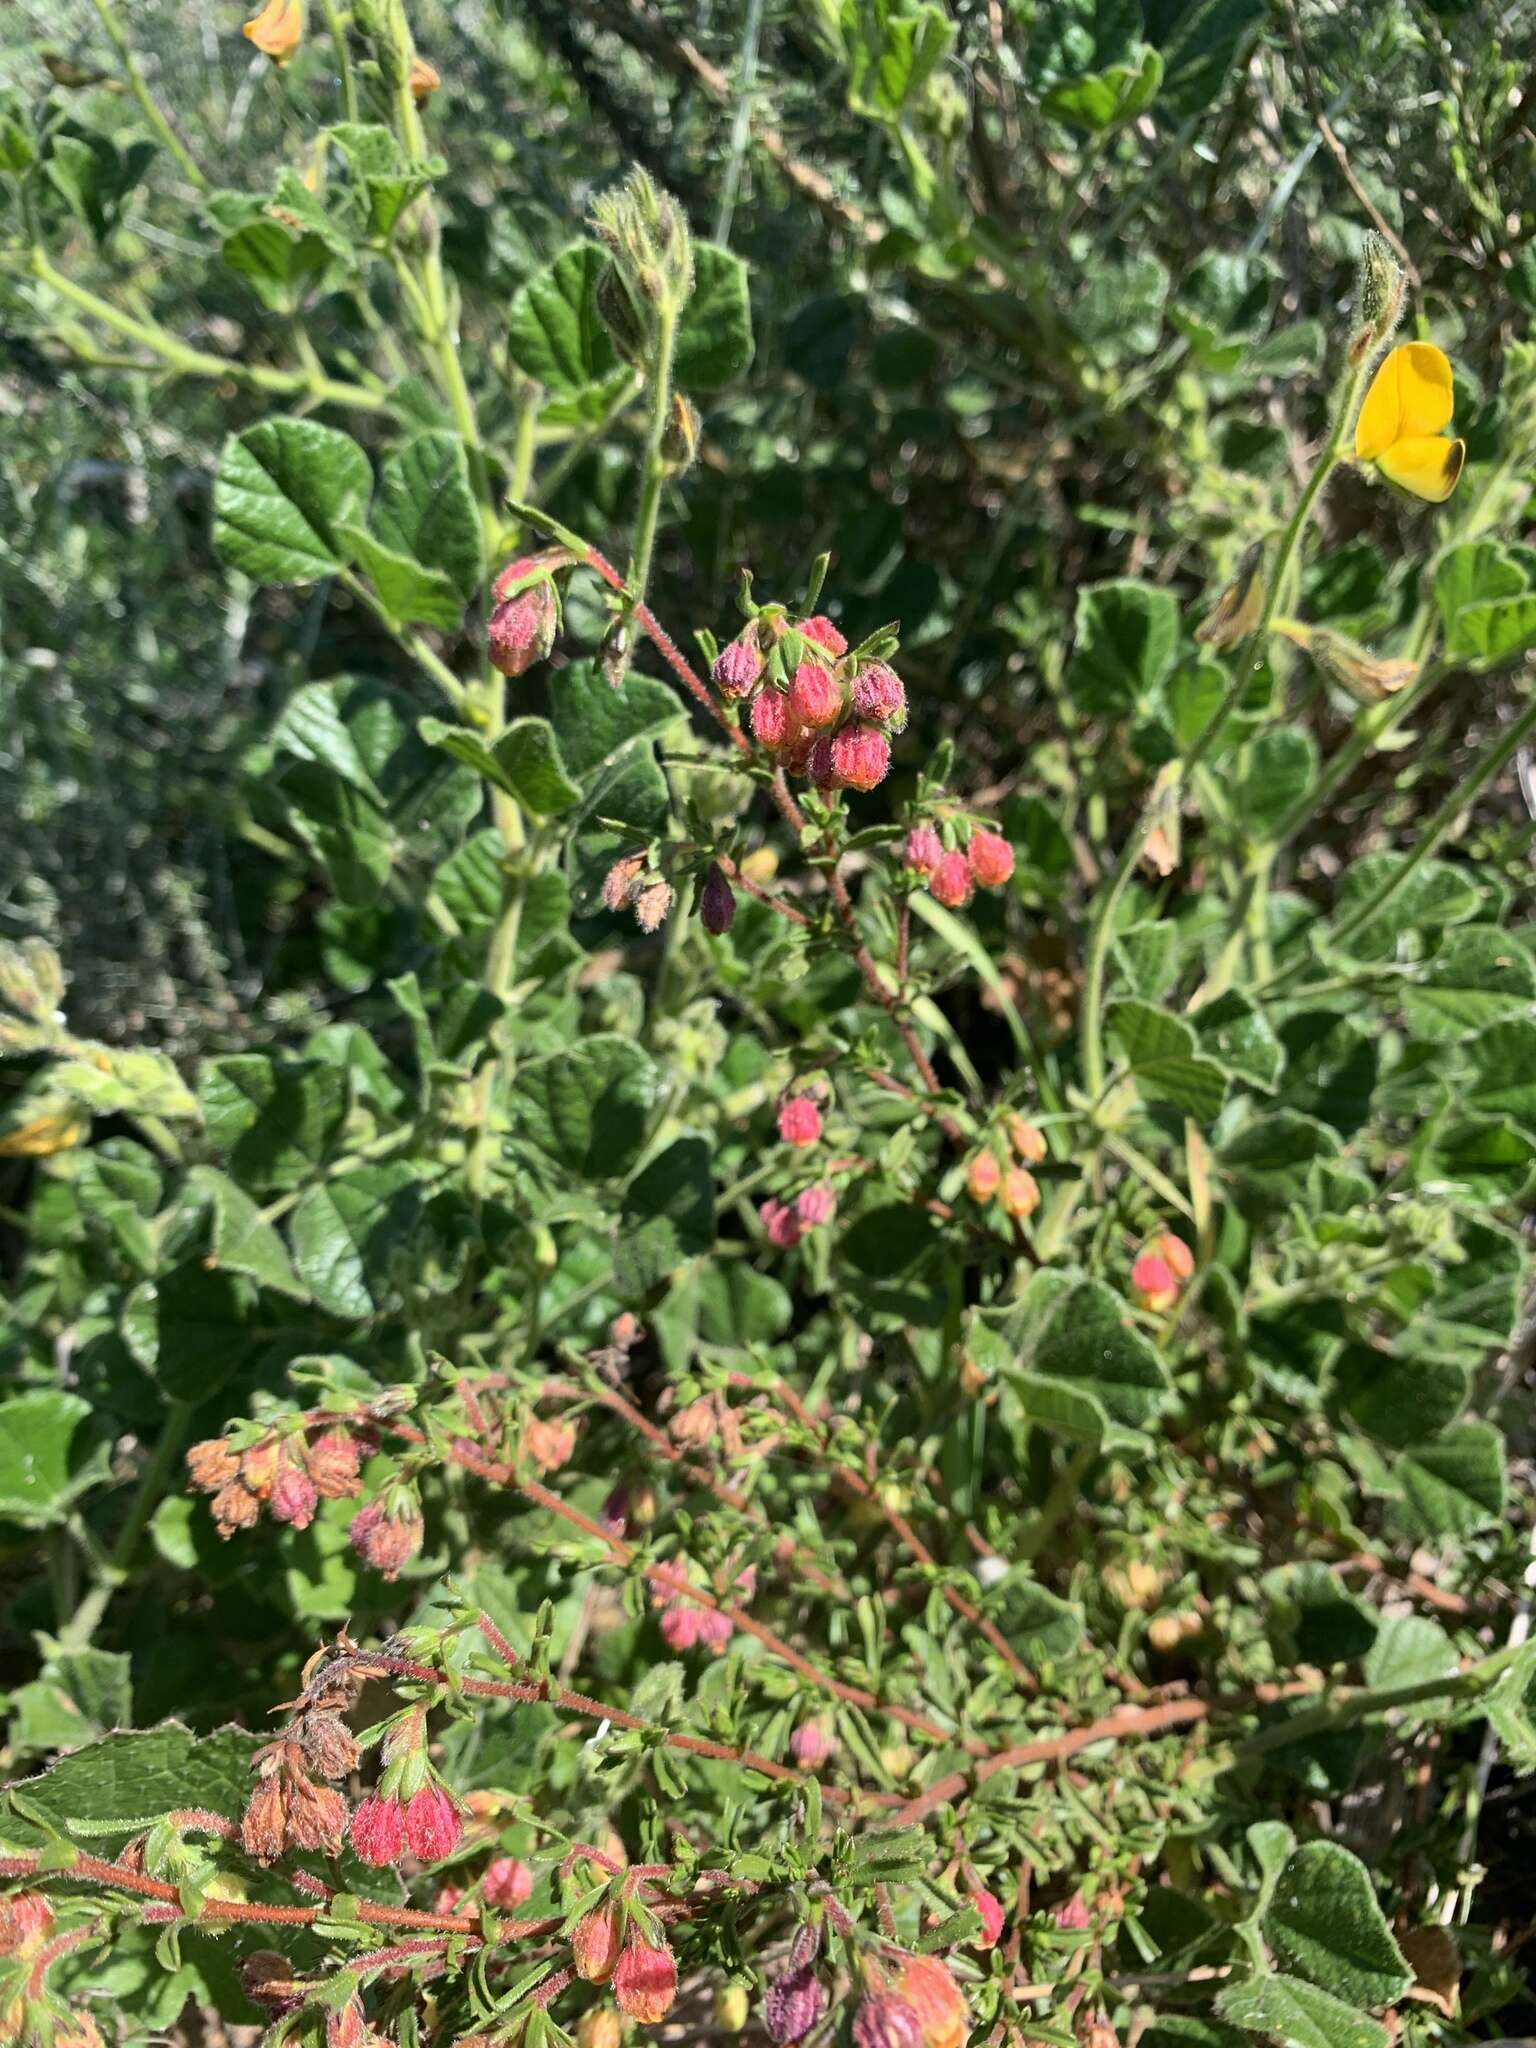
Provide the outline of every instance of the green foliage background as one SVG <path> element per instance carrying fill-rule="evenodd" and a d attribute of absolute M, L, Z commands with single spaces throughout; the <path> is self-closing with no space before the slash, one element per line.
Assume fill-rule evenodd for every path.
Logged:
<path fill-rule="evenodd" d="M 667 1466 L 653 1544 L 725 1573 L 788 1530 L 842 1597 L 777 1586 L 767 1611 L 843 1681 L 939 1717 L 953 1736 L 898 1770 L 882 1713 L 838 1710 L 849 1777 L 915 1798 L 965 1758 L 1153 1700 L 1196 1698 L 1218 1731 L 1006 1773 L 940 1812 L 926 1875 L 971 1856 L 1016 1906 L 1039 1999 L 1022 2021 L 996 1970 L 974 1992 L 981 2018 L 1068 2041 L 1081 1952 L 1054 1915 L 1081 1888 L 1124 1905 L 1093 1937 L 1090 2000 L 1151 2041 L 1376 2048 L 1387 2008 L 1415 2039 L 1475 2040 L 1530 2032 L 1523 1818 L 1536 1742 L 1522 1633 L 1530 1461 L 1527 1213 L 1536 1157 L 1536 983 L 1528 762 L 1514 746 L 1419 867 L 1403 863 L 1530 705 L 1536 22 L 1525 7 L 1263 0 L 820 1 L 536 0 L 410 8 L 443 85 L 426 107 L 436 232 L 406 165 L 354 132 L 344 175 L 314 138 L 346 111 L 323 19 L 281 75 L 241 40 L 234 9 L 21 0 L 1 46 L 0 939 L 56 949 L 7 954 L 6 1129 L 73 1107 L 90 1139 L 51 1158 L 0 1157 L 0 1496 L 10 1777 L 41 1771 L 2 1832 L 12 1850 L 191 1797 L 237 1812 L 250 1743 L 324 1631 L 447 1627 L 459 1596 L 635 1712 L 778 1755 L 813 1695 L 755 1651 L 678 1676 L 631 1573 L 628 1602 L 591 1628 L 608 1563 L 539 1507 L 432 1468 L 426 1554 L 401 1587 L 362 1570 L 336 1501 L 302 1534 L 265 1524 L 226 1545 L 178 1483 L 180 1450 L 235 1417 L 368 1401 L 397 1384 L 451 1410 L 457 1368 L 510 1373 L 509 1414 L 556 1371 L 591 1392 L 610 1318 L 633 1310 L 650 1332 L 631 1394 L 656 1418 L 706 1390 L 740 1398 L 756 1516 L 736 1523 Z M 646 408 L 598 315 L 590 205 L 637 162 L 680 199 L 702 250 L 678 377 L 703 415 L 697 462 L 664 487 L 649 601 L 681 644 L 734 632 L 736 575 L 791 603 L 830 549 L 826 602 L 851 642 L 895 619 L 912 715 L 886 785 L 851 810 L 861 915 L 894 936 L 893 825 L 941 779 L 1015 845 L 1014 883 L 955 920 L 926 898 L 913 926 L 917 1025 L 974 1140 L 1000 1105 L 1039 1114 L 1052 1135 L 1034 1261 L 965 1208 L 961 1162 L 876 1078 L 902 1051 L 831 926 L 807 939 L 743 897 L 729 940 L 704 939 L 686 881 L 664 938 L 648 945 L 597 893 L 627 834 L 800 856 L 643 653 L 615 696 L 595 660 L 608 617 L 594 578 L 571 584 L 557 664 L 511 684 L 515 725 L 490 754 L 432 688 L 478 662 L 489 550 L 451 396 L 416 346 L 385 242 L 441 256 L 490 474 L 617 554 L 645 499 Z M 1403 726 L 1277 642 L 1193 787 L 1171 879 L 1137 870 L 1109 911 L 1108 1090 L 1083 1093 L 1082 976 L 1105 886 L 1159 769 L 1190 756 L 1233 674 L 1191 636 L 1253 542 L 1273 547 L 1321 440 L 1373 222 L 1411 262 L 1405 327 L 1451 355 L 1469 473 L 1438 511 L 1341 469 L 1287 607 L 1306 622 L 1439 665 Z M 579 1760 L 546 1709 L 447 1726 L 450 1781 L 509 1791 L 508 1845 L 531 1850 L 528 1801 L 570 1832 L 617 1814 L 638 1851 L 685 1794 L 723 1859 L 759 1853 L 769 1792 L 638 1743 Z M 779 1091 L 813 1065 L 836 1080 L 829 1143 L 867 1158 L 829 1232 L 785 1264 L 766 1255 L 752 1205 L 792 1184 L 772 1129 Z M 122 2004 L 130 2039 L 172 2024 L 191 1998 L 248 2021 L 226 1938 L 194 1929 L 173 1958 L 137 1928 L 74 1983 Z M 1179 1215 L 1200 1241 L 1198 1307 L 1162 1326 L 1132 1313 L 1125 1278 L 1139 1243 Z M 648 1470 L 642 1441 L 599 1403 L 562 1486 L 585 1512 Z M 481 985 L 506 873 L 498 797 L 531 821 L 509 1003 Z M 928 1563 L 827 1486 L 833 1465 L 888 1475 Z M 1408 1998 L 1412 1933 L 1446 1925 L 1460 1944 L 1458 2004 Z M 124 88 L 119 18 L 150 93 L 219 189 L 199 195 Z M 993 1620 L 1029 1672 L 1022 1688 L 957 1619 L 954 1591 Z M 755 1401 L 779 1378 L 838 1417 L 825 1437 Z"/>

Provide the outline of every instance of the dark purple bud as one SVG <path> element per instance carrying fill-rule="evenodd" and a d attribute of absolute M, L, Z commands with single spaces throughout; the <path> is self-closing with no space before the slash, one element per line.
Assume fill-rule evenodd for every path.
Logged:
<path fill-rule="evenodd" d="M 790 2048 L 805 2037 L 822 2017 L 827 2007 L 828 1997 L 825 1987 L 809 1968 L 791 1971 L 767 1988 L 763 2005 L 763 2023 L 769 2038 L 781 2048 Z"/>
<path fill-rule="evenodd" d="M 711 863 L 701 892 L 699 910 L 702 923 L 709 933 L 718 936 L 730 932 L 736 912 L 735 897 L 728 880 L 718 865 Z"/>

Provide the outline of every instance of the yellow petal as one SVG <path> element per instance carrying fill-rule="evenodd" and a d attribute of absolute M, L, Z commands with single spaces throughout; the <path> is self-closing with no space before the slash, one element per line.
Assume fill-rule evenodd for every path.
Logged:
<path fill-rule="evenodd" d="M 304 22 L 301 0 L 268 0 L 260 12 L 243 26 L 243 33 L 261 52 L 281 66 L 291 58 L 303 38 Z"/>
<path fill-rule="evenodd" d="M 88 1119 L 78 1107 L 71 1105 L 60 1110 L 42 1114 L 0 1135 L 0 1157 L 49 1157 L 79 1145 L 88 1128 Z"/>
<path fill-rule="evenodd" d="M 1454 402 L 1452 370 L 1444 353 L 1430 343 L 1408 343 L 1393 349 L 1378 368 L 1358 417 L 1355 436 L 1355 459 L 1370 462 L 1403 436 L 1439 434 L 1450 422 Z"/>
<path fill-rule="evenodd" d="M 418 54 L 413 54 L 409 77 L 409 87 L 413 98 L 420 104 L 441 86 L 440 75 L 432 64 Z"/>
<path fill-rule="evenodd" d="M 1376 458 L 1378 468 L 1390 481 L 1415 496 L 1432 503 L 1440 503 L 1448 498 L 1459 480 L 1465 457 L 1465 442 L 1459 439 L 1452 440 L 1438 434 L 1405 436 Z"/>

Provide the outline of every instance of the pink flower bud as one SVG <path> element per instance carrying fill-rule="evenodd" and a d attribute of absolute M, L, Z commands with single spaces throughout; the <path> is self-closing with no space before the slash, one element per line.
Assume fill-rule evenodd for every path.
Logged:
<path fill-rule="evenodd" d="M 457 1806 L 440 1784 L 428 1782 L 414 1794 L 405 1808 L 404 1819 L 406 1838 L 412 1853 L 424 1862 L 437 1862 L 449 1855 L 458 1844 L 462 1831 L 462 1823 Z"/>
<path fill-rule="evenodd" d="M 814 741 L 804 766 L 804 773 L 815 788 L 827 790 L 837 787 L 837 776 L 835 766 L 834 743 L 829 735 L 822 733 Z"/>
<path fill-rule="evenodd" d="M 969 902 L 972 892 L 972 876 L 966 857 L 959 852 L 949 852 L 942 855 L 929 877 L 928 887 L 933 896 L 946 907 L 960 908 Z"/>
<path fill-rule="evenodd" d="M 936 870 L 944 856 L 944 848 L 936 831 L 930 825 L 919 825 L 912 828 L 907 837 L 903 857 L 905 866 L 913 872 L 929 876 Z"/>
<path fill-rule="evenodd" d="M 1075 1893 L 1072 1899 L 1057 1907 L 1055 1914 L 1055 1924 L 1061 1931 L 1082 1931 L 1090 1928 L 1091 1922 L 1088 1907 L 1081 1893 Z"/>
<path fill-rule="evenodd" d="M 886 664 L 877 662 L 860 671 L 852 685 L 852 706 L 857 715 L 875 724 L 901 730 L 905 723 L 907 706 L 905 689 L 899 676 Z"/>
<path fill-rule="evenodd" d="M 872 790 L 885 778 L 890 766 L 890 745 L 884 734 L 869 726 L 849 725 L 838 732 L 833 741 L 833 765 L 837 780 L 841 785 L 864 792 Z"/>
<path fill-rule="evenodd" d="M 790 1751 L 796 1762 L 806 1769 L 814 1769 L 826 1763 L 835 1751 L 836 1743 L 829 1730 L 818 1721 L 804 1722 L 794 1730 L 790 1738 Z"/>
<path fill-rule="evenodd" d="M 1157 1234 L 1146 1248 L 1165 1262 L 1176 1281 L 1181 1284 L 1187 1281 L 1194 1273 L 1194 1256 L 1187 1244 L 1173 1232 L 1165 1230 Z"/>
<path fill-rule="evenodd" d="M 867 1995 L 856 2009 L 851 2030 L 854 2048 L 925 2048 L 921 2022 L 914 2008 L 898 1995 L 887 1991 Z"/>
<path fill-rule="evenodd" d="M 717 1609 L 698 1610 L 698 1626 L 697 1639 L 700 1646 L 717 1655 L 723 1652 L 734 1632 L 734 1625 L 729 1616 Z"/>
<path fill-rule="evenodd" d="M 767 1987 L 763 2003 L 762 2018 L 765 2031 L 778 2048 L 790 2048 L 812 2030 L 824 2014 L 828 2001 L 826 1988 L 810 1968 L 803 1968 L 788 1973 Z"/>
<path fill-rule="evenodd" d="M 319 1499 L 318 1490 L 307 1474 L 293 1467 L 287 1467 L 279 1475 L 274 1485 L 269 1505 L 273 1518 L 300 1530 L 307 1528 L 314 1519 Z"/>
<path fill-rule="evenodd" d="M 822 1134 L 822 1119 L 818 1106 L 808 1095 L 791 1096 L 784 1101 L 778 1112 L 778 1127 L 780 1138 L 786 1143 L 799 1148 L 809 1147 L 817 1142 Z"/>
<path fill-rule="evenodd" d="M 559 625 L 559 600 L 553 582 L 545 576 L 513 597 L 497 604 L 490 617 L 487 633 L 489 656 L 493 666 L 507 677 L 518 677 L 552 651 Z"/>
<path fill-rule="evenodd" d="M 712 863 L 706 876 L 699 900 L 699 915 L 706 931 L 717 937 L 728 933 L 733 925 L 736 912 L 736 900 L 730 884 L 720 867 Z"/>
<path fill-rule="evenodd" d="M 981 1931 L 973 1939 L 973 1946 L 984 1951 L 992 1949 L 1001 1937 L 1006 1919 L 1003 1903 L 988 1889 L 977 1889 L 970 1894 L 970 1902 L 976 1909 L 982 1921 Z"/>
<path fill-rule="evenodd" d="M 503 1856 L 495 1859 L 488 1867 L 484 1875 L 482 1890 L 486 1903 L 498 1910 L 509 1910 L 527 1901 L 533 1890 L 533 1873 L 527 1864 L 514 1857 Z"/>
<path fill-rule="evenodd" d="M 967 856 L 972 875 L 981 887 L 999 888 L 1005 885 L 1014 871 L 1014 856 L 1012 846 L 1000 835 L 980 829 L 972 834 Z"/>
<path fill-rule="evenodd" d="M 620 1936 L 620 1916 L 617 1906 L 610 1900 L 604 1900 L 581 1920 L 572 1931 L 571 1940 L 573 1964 L 578 1975 L 588 1982 L 605 1983 L 612 1977 L 619 1958 Z"/>
<path fill-rule="evenodd" d="M 1016 1219 L 1025 1219 L 1038 1208 L 1041 1200 L 1041 1193 L 1035 1177 L 1022 1167 L 1011 1167 L 1003 1176 L 1000 1192 L 1000 1200 L 1005 1213 Z"/>
<path fill-rule="evenodd" d="M 424 1527 L 419 1508 L 412 1503 L 404 1503 L 403 1512 L 390 1515 L 380 1500 L 367 1504 L 353 1519 L 349 1528 L 350 1540 L 362 1559 L 389 1581 L 395 1580 L 407 1563 L 420 1552 L 424 1536 Z"/>
<path fill-rule="evenodd" d="M 1133 1264 L 1130 1277 L 1132 1294 L 1138 1305 L 1150 1311 L 1161 1312 L 1172 1306 L 1178 1298 L 1179 1286 L 1169 1263 L 1154 1252 L 1144 1252 Z"/>
<path fill-rule="evenodd" d="M 754 638 L 744 633 L 720 650 L 711 669 L 712 679 L 725 696 L 738 699 L 748 695 L 760 678 L 764 664 L 764 658 Z"/>
<path fill-rule="evenodd" d="M 350 1832 L 354 1850 L 361 1861 L 377 1868 L 397 1863 L 406 1850 L 405 1810 L 397 1798 L 369 1794 L 353 1813 Z"/>
<path fill-rule="evenodd" d="M 321 1499 L 349 1498 L 359 1490 L 360 1449 L 357 1440 L 345 1428 L 335 1427 L 327 1430 L 309 1446 L 304 1458 L 305 1468 Z"/>
<path fill-rule="evenodd" d="M 773 753 L 784 747 L 790 736 L 791 719 L 788 701 L 783 693 L 773 688 L 765 688 L 753 699 L 750 712 L 750 728 L 758 742 Z"/>
<path fill-rule="evenodd" d="M 835 657 L 847 652 L 847 642 L 844 636 L 826 615 L 815 615 L 802 621 L 799 628 L 801 635 Z"/>
<path fill-rule="evenodd" d="M 801 1231 L 807 1230 L 829 1222 L 835 1212 L 835 1197 L 831 1188 L 823 1184 L 816 1184 L 801 1191 L 794 1204 L 794 1218 Z"/>
<path fill-rule="evenodd" d="M 842 716 L 843 696 L 841 687 L 830 671 L 819 661 L 807 658 L 798 665 L 789 693 L 789 710 L 803 726 L 817 730 L 830 727 Z"/>
<path fill-rule="evenodd" d="M 43 1945 L 53 1926 L 54 1912 L 43 1893 L 22 1891 L 0 1898 L 0 1956 L 31 1954 Z"/>
<path fill-rule="evenodd" d="M 782 1250 L 792 1249 L 800 1242 L 801 1228 L 796 1211 L 773 1198 L 768 1198 L 759 1205 L 759 1217 L 771 1244 Z"/>
<path fill-rule="evenodd" d="M 677 1965 L 672 1951 L 664 1936 L 654 1948 L 632 1930 L 613 1975 L 613 1990 L 616 2003 L 625 2016 L 642 2024 L 653 2025 L 662 2020 L 672 2007 L 677 1991 Z"/>
<path fill-rule="evenodd" d="M 688 1602 L 679 1601 L 667 1607 L 660 1618 L 660 1631 L 669 1648 L 679 1655 L 695 1646 L 699 1638 L 703 1610 Z"/>
<path fill-rule="evenodd" d="M 979 1203 L 989 1202 L 997 1193 L 1002 1179 L 1002 1168 L 993 1152 L 983 1150 L 973 1155 L 968 1163 L 966 1173 L 966 1187 L 971 1199 Z"/>

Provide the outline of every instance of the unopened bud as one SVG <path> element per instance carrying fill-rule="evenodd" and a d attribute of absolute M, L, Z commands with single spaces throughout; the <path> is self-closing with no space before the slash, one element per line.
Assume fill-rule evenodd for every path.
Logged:
<path fill-rule="evenodd" d="M 662 435 L 659 452 L 662 460 L 674 474 L 679 474 L 691 467 L 696 457 L 701 416 L 684 393 L 674 392 L 668 419 Z"/>
<path fill-rule="evenodd" d="M 715 936 L 721 936 L 729 932 L 734 922 L 736 911 L 735 897 L 730 884 L 720 867 L 712 863 L 706 876 L 699 900 L 699 915 L 706 931 Z"/>
<path fill-rule="evenodd" d="M 1256 629 L 1263 610 L 1265 595 L 1263 572 L 1264 546 L 1255 542 L 1245 552 L 1232 579 L 1221 591 L 1210 611 L 1194 632 L 1197 643 L 1219 649 L 1229 648 L 1243 641 Z"/>
<path fill-rule="evenodd" d="M 1349 637 L 1330 628 L 1307 626 L 1296 620 L 1276 620 L 1274 630 L 1307 651 L 1320 669 L 1364 704 L 1373 704 L 1404 689 L 1416 679 L 1421 665 L 1407 658 L 1378 657 Z"/>
<path fill-rule="evenodd" d="M 1385 238 L 1373 229 L 1365 234 L 1361 259 L 1358 289 L 1358 307 L 1362 327 L 1370 332 L 1370 349 L 1383 344 L 1396 329 L 1402 313 L 1407 274 Z"/>

